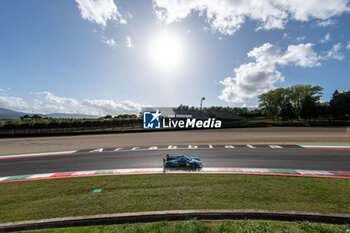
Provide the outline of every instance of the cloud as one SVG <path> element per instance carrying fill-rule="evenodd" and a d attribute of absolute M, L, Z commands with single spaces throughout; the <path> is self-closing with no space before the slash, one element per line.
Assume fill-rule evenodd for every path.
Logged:
<path fill-rule="evenodd" d="M 169 24 L 175 22 L 180 21 L 195 12 L 204 17 L 213 31 L 217 31 L 223 34 L 230 35 L 234 34 L 241 26 L 248 19 L 254 20 L 258 22 L 257 30 L 283 29 L 286 24 L 289 20 L 295 20 L 303 22 L 313 19 L 317 19 L 325 21 L 332 17 L 337 16 L 350 11 L 348 4 L 349 0 L 288 0 L 262 1 L 246 0 L 242 1 L 222 0 L 153 0 L 154 12 L 159 20 Z"/>
<path fill-rule="evenodd" d="M 305 40 L 306 36 L 300 36 L 295 39 L 299 42 L 300 42 L 304 40 Z"/>
<path fill-rule="evenodd" d="M 19 97 L 8 97 L 0 96 L 0 107 L 7 108 L 14 110 L 21 111 L 28 109 L 29 105 L 28 103 L 21 98 Z"/>
<path fill-rule="evenodd" d="M 35 104 L 40 105 L 44 103 L 38 99 L 34 99 L 33 102 Z"/>
<path fill-rule="evenodd" d="M 49 92 L 45 91 L 43 92 L 36 92 L 37 95 L 40 96 L 44 97 L 47 101 L 52 102 L 50 103 L 65 104 L 75 106 L 79 105 L 79 102 L 75 99 L 74 98 L 60 97 L 56 96 Z"/>
<path fill-rule="evenodd" d="M 134 44 L 133 46 L 132 41 L 130 37 L 128 35 L 126 38 L 126 46 L 129 48 L 134 48 Z"/>
<path fill-rule="evenodd" d="M 111 100 L 101 99 L 97 100 L 93 100 L 85 99 L 82 104 L 86 106 L 94 108 L 103 112 L 101 113 L 115 115 L 123 114 L 127 113 L 128 114 L 138 114 L 141 110 L 142 107 L 150 107 L 150 105 L 149 105 L 133 102 L 129 100 L 125 100 L 119 103 L 114 102 L 116 101 Z"/>
<path fill-rule="evenodd" d="M 127 21 L 123 18 L 121 18 L 119 22 L 121 24 L 127 24 Z"/>
<path fill-rule="evenodd" d="M 333 25 L 337 22 L 335 20 L 329 19 L 328 20 L 320 21 L 317 22 L 317 25 L 321 27 L 324 27 Z"/>
<path fill-rule="evenodd" d="M 140 103 L 134 102 L 129 100 L 125 100 L 120 102 L 116 102 L 113 100 L 98 99 L 96 100 L 85 99 L 84 101 L 80 102 L 74 98 L 63 97 L 59 97 L 47 91 L 41 92 L 36 92 L 36 98 L 25 100 L 20 97 L 8 97 L 0 96 L 0 107 L 7 108 L 13 110 L 29 113 L 49 114 L 52 113 L 81 114 L 87 115 L 102 116 L 109 114 L 111 115 L 128 114 L 140 114 L 142 107 L 151 107 L 151 105 Z"/>
<path fill-rule="evenodd" d="M 311 67 L 320 66 L 319 58 L 316 52 L 313 51 L 313 44 L 311 43 L 306 43 L 308 44 L 290 45 L 289 45 L 286 52 L 283 56 L 279 57 L 277 57 L 276 64 L 283 65 L 288 65 L 292 64 L 303 67 Z"/>
<path fill-rule="evenodd" d="M 45 104 L 41 110 L 45 111 L 43 112 L 45 113 L 49 113 L 47 114 L 54 113 L 64 113 L 68 114 L 73 113 L 78 113 L 78 112 L 68 109 L 68 108 L 61 105 L 55 105 L 49 104 Z"/>
<path fill-rule="evenodd" d="M 0 89 L 0 95 L 6 95 L 6 90 L 1 88 Z"/>
<path fill-rule="evenodd" d="M 325 37 L 320 40 L 321 43 L 325 43 L 329 42 L 331 37 L 330 34 L 331 33 L 328 33 L 324 36 Z"/>
<path fill-rule="evenodd" d="M 127 12 L 126 17 L 131 18 L 129 19 L 133 19 L 133 15 L 129 12 Z"/>
<path fill-rule="evenodd" d="M 327 52 L 326 51 L 325 55 L 321 56 L 320 59 L 324 60 L 331 59 L 342 60 L 344 59 L 344 55 L 342 54 L 340 50 L 341 50 L 343 46 L 342 45 L 341 43 L 336 43 L 338 44 L 334 44 L 331 49 Z"/>
<path fill-rule="evenodd" d="M 107 21 L 110 20 L 115 20 L 122 24 L 126 24 L 126 20 L 122 18 L 122 16 L 119 12 L 117 7 L 113 0 L 75 0 L 78 4 L 82 18 L 90 21 L 100 25 L 100 26 L 104 27 L 107 25 Z"/>
<path fill-rule="evenodd" d="M 228 77 L 219 82 L 225 86 L 218 98 L 227 102 L 241 103 L 275 88 L 276 83 L 284 81 L 284 77 L 278 69 L 278 66 L 284 66 L 291 65 L 303 67 L 315 67 L 321 65 L 320 60 L 321 59 L 313 49 L 313 44 L 309 43 L 296 45 L 289 45 L 286 51 L 283 53 L 280 47 L 266 42 L 263 46 L 255 48 L 248 53 L 248 57 L 252 58 L 256 61 L 245 64 L 243 64 L 239 67 L 234 69 L 235 77 Z"/>
<path fill-rule="evenodd" d="M 103 39 L 102 42 L 108 45 L 113 47 L 114 45 L 115 47 L 116 43 L 114 39 Z"/>
<path fill-rule="evenodd" d="M 346 47 L 346 48 L 350 50 L 350 41 L 348 41 Z"/>

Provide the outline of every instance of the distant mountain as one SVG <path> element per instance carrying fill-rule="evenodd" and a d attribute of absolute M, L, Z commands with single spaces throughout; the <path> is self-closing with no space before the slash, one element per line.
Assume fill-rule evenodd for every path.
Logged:
<path fill-rule="evenodd" d="M 91 118 L 96 119 L 94 118 L 99 118 L 99 116 L 90 115 L 78 114 L 74 114 L 58 113 L 51 113 L 53 114 L 48 114 L 44 115 L 44 117 L 55 118 L 73 118 L 78 119 L 87 118 Z"/>
<path fill-rule="evenodd" d="M 0 119 L 3 120 L 16 120 L 20 119 L 21 116 L 26 115 L 33 115 L 36 113 L 30 113 L 20 112 L 0 107 Z M 44 118 L 44 117 L 55 118 L 73 118 L 77 119 L 86 118 L 94 119 L 100 117 L 98 116 L 89 115 L 79 114 L 75 114 L 57 113 L 53 113 L 51 114 L 37 114 Z"/>
<path fill-rule="evenodd" d="M 6 119 L 11 120 L 20 119 L 20 117 L 28 113 L 14 111 L 9 109 L 3 108 L 0 107 L 0 119 Z"/>

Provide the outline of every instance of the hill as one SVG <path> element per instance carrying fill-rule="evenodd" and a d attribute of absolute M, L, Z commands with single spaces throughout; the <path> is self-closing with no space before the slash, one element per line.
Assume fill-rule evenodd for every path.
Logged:
<path fill-rule="evenodd" d="M 19 120 L 21 116 L 26 115 L 33 115 L 36 113 L 30 113 L 20 112 L 5 108 L 1 108 L 0 106 L 0 120 Z M 90 115 L 78 114 L 57 113 L 51 113 L 53 114 L 37 114 L 44 118 L 46 117 L 51 118 L 73 118 L 77 119 L 86 118 L 98 118 L 99 116 Z"/>

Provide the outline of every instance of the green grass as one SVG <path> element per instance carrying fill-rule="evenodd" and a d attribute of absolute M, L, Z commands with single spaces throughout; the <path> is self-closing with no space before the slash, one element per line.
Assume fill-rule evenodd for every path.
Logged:
<path fill-rule="evenodd" d="M 257 209 L 289 211 L 301 211 L 331 213 L 350 213 L 350 179 L 319 178 L 303 177 L 286 177 L 254 175 L 206 174 L 153 174 L 151 175 L 126 175 L 71 178 L 4 183 L 0 183 L 0 222 L 8 222 L 70 216 L 90 215 L 112 213 L 148 211 L 186 209 Z M 100 193 L 91 193 L 96 189 L 101 189 Z"/>
<path fill-rule="evenodd" d="M 292 232 L 301 233 L 314 233 L 318 232 L 323 233 L 350 233 L 350 225 L 339 225 L 323 224 L 304 222 L 292 223 L 288 222 L 268 221 L 201 221 L 191 220 L 182 223 L 180 222 L 162 222 L 146 224 L 127 224 L 111 226 L 99 226 L 83 227 L 59 229 L 52 229 L 37 231 L 34 232 L 47 233 L 99 233 L 106 232 L 110 233 L 114 232 L 123 233 L 144 233 L 203 233 L 230 233 L 228 232 L 237 233 L 270 233 L 275 232 L 288 233 Z"/>

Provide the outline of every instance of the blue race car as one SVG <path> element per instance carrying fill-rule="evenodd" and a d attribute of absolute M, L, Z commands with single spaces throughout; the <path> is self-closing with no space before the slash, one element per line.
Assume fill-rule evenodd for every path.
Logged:
<path fill-rule="evenodd" d="M 173 156 L 169 156 L 169 154 L 167 154 L 165 158 L 163 160 L 163 166 L 166 167 L 189 167 L 200 168 L 202 167 L 202 163 L 198 157 L 176 156 L 178 157 Z"/>

